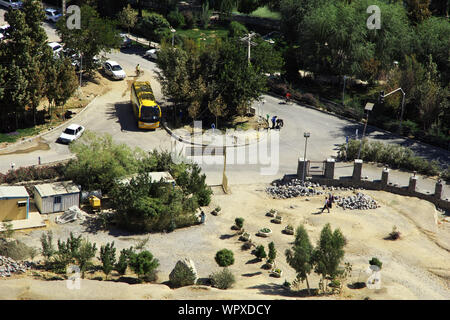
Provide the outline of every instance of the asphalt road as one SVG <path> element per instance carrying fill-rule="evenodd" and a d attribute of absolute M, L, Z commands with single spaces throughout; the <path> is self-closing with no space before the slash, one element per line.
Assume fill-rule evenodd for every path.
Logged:
<path fill-rule="evenodd" d="M 236 183 L 269 182 L 282 176 L 286 173 L 296 173 L 298 157 L 303 157 L 305 146 L 304 132 L 310 132 L 307 148 L 307 159 L 320 161 L 336 156 L 338 145 L 345 142 L 345 137 L 354 135 L 356 129 L 362 134 L 363 125 L 296 104 L 286 105 L 280 99 L 264 94 L 265 104 L 254 102 L 258 114 L 271 116 L 276 115 L 284 120 L 284 127 L 279 133 L 279 139 L 265 139 L 256 145 L 256 149 L 246 148 L 244 162 L 237 164 L 237 158 L 227 157 L 227 175 L 231 184 Z M 156 68 L 155 63 L 142 57 L 143 50 L 139 48 L 130 48 L 108 54 L 109 58 L 118 61 L 129 75 L 126 80 L 112 83 L 114 89 L 103 96 L 97 97 L 83 114 L 73 120 L 88 129 L 100 133 L 110 133 L 115 141 L 145 150 L 160 149 L 170 149 L 172 140 L 163 129 L 148 132 L 138 130 L 129 105 L 129 87 L 134 75 L 134 67 L 139 63 L 144 73 L 143 79 L 151 80 L 158 102 L 165 104 L 159 85 L 154 77 Z M 0 156 L 0 172 L 6 172 L 10 167 L 10 163 L 14 162 L 16 167 L 36 164 L 39 156 L 43 163 L 65 159 L 72 156 L 67 146 L 54 143 L 63 129 L 48 134 L 43 137 L 50 146 L 50 150 Z M 370 139 L 393 143 L 398 143 L 412 147 L 418 154 L 429 159 L 435 159 L 445 164 L 450 164 L 450 152 L 423 144 L 403 139 L 369 126 L 367 132 Z M 214 157 L 215 165 L 204 164 L 207 158 L 193 158 L 194 161 L 198 161 L 208 176 L 208 182 L 212 184 L 220 184 L 222 180 L 223 157 Z M 52 24 L 44 23 L 43 25 L 51 42 L 59 40 Z M 255 163 L 249 163 L 250 154 L 254 154 L 256 150 L 260 152 Z M 268 168 L 271 163 L 274 170 L 268 174 L 262 174 L 261 168 Z M 260 155 L 265 153 L 272 157 L 269 161 Z M 0 9 L 0 19 L 4 15 Z M 432 182 L 428 182 L 431 189 Z"/>

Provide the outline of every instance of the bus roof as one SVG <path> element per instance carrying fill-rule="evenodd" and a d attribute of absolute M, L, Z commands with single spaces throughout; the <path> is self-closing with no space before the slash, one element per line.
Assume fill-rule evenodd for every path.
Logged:
<path fill-rule="evenodd" d="M 141 100 L 142 105 L 147 106 L 156 106 L 157 104 L 155 100 L 155 99 L 152 88 L 149 81 L 135 81 L 133 84 L 137 96 L 139 100 Z"/>

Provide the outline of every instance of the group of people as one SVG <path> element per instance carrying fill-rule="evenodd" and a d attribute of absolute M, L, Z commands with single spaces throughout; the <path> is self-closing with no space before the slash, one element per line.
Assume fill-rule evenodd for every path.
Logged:
<path fill-rule="evenodd" d="M 332 205 L 335 199 L 334 194 L 333 196 L 330 192 L 327 197 L 326 195 L 325 198 L 325 202 L 324 206 L 321 211 L 320 213 L 324 213 L 323 212 L 326 208 L 329 214 L 330 212 L 331 207 L 332 209 Z"/>
<path fill-rule="evenodd" d="M 272 122 L 272 128 L 270 129 L 281 129 L 284 125 L 284 123 L 282 119 L 277 118 L 277 116 L 273 116 L 271 120 Z"/>

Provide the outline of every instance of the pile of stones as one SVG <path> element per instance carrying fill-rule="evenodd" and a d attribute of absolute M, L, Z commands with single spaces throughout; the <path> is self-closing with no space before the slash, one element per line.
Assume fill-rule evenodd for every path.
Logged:
<path fill-rule="evenodd" d="M 16 261 L 8 257 L 2 256 L 0 256 L 0 277 L 10 277 L 12 273 L 25 273 L 26 271 L 27 270 L 31 268 L 31 263 L 30 263 L 26 261 L 22 263 Z"/>
<path fill-rule="evenodd" d="M 356 210 L 356 209 L 361 210 L 375 209 L 379 207 L 380 207 L 374 199 L 373 199 L 369 196 L 359 192 L 355 195 L 353 195 L 345 197 L 341 197 L 337 196 L 335 202 L 336 200 L 337 204 L 345 209 Z"/>
<path fill-rule="evenodd" d="M 319 195 L 325 193 L 321 190 L 319 190 L 320 186 L 318 183 L 313 183 L 308 181 L 304 182 L 299 179 L 293 179 L 288 182 L 282 183 L 274 183 L 270 186 L 266 188 L 266 192 L 271 195 L 275 198 L 280 199 L 284 199 L 302 196 L 306 196 Z"/>

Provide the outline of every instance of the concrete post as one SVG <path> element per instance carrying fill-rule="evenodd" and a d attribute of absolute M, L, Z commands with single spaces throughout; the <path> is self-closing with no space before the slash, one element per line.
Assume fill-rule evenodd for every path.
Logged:
<path fill-rule="evenodd" d="M 409 192 L 415 192 L 416 190 L 417 180 L 417 176 L 413 175 L 415 176 L 411 176 L 409 180 L 408 191 Z"/>
<path fill-rule="evenodd" d="M 306 163 L 303 157 L 301 157 L 300 159 L 299 157 L 297 171 L 297 175 L 299 179 L 302 179 L 303 175 L 303 170 L 305 166 L 305 180 L 307 175 L 309 167 L 309 160 L 306 160 Z"/>
<path fill-rule="evenodd" d="M 381 189 L 383 189 L 388 185 L 389 175 L 389 170 L 388 168 L 384 168 L 382 172 L 381 183 Z"/>
<path fill-rule="evenodd" d="M 435 187 L 435 191 L 434 196 L 435 198 L 440 200 L 441 198 L 442 200 L 443 186 L 441 179 L 440 181 L 439 179 L 436 183 Z"/>
<path fill-rule="evenodd" d="M 327 159 L 326 163 L 325 164 L 325 178 L 328 179 L 334 179 L 335 161 L 335 159 Z"/>
<path fill-rule="evenodd" d="M 352 179 L 355 181 L 360 181 L 361 179 L 362 172 L 362 168 L 363 160 L 361 159 L 355 159 L 354 162 L 354 166 Z"/>

